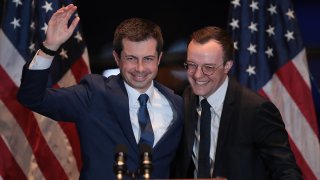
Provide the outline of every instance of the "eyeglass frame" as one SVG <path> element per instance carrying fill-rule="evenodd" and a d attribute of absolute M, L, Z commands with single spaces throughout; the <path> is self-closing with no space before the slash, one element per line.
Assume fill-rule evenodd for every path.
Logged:
<path fill-rule="evenodd" d="M 201 67 L 201 69 L 202 73 L 208 76 L 210 76 L 214 74 L 221 66 L 225 64 L 225 62 L 223 62 L 223 63 L 215 67 L 213 65 L 205 64 L 199 67 Z M 183 63 L 185 68 L 187 71 L 188 72 L 192 74 L 196 72 L 196 71 L 199 66 L 199 65 L 193 62 L 185 62 Z M 213 69 L 212 72 L 213 73 L 205 73 L 204 71 L 204 67 L 208 67 Z M 194 71 L 192 72 L 190 72 L 189 65 L 195 65 Z"/>

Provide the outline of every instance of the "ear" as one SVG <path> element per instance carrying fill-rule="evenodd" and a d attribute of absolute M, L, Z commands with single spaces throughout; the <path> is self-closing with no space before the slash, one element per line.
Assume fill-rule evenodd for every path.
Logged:
<path fill-rule="evenodd" d="M 120 61 L 119 63 L 120 59 L 119 56 L 114 50 L 113 52 L 113 56 L 115 61 L 118 67 L 119 65 Z"/>
<path fill-rule="evenodd" d="M 233 65 L 233 61 L 231 60 L 229 60 L 229 62 L 228 60 L 224 66 L 224 72 L 227 73 L 229 72 Z"/>

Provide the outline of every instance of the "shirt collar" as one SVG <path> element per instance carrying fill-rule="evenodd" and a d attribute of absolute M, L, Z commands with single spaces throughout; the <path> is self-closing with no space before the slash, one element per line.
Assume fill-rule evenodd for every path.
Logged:
<path fill-rule="evenodd" d="M 212 94 L 207 98 L 208 102 L 215 111 L 223 104 L 225 97 L 228 85 L 229 80 L 228 75 L 225 80 L 219 88 Z M 199 101 L 200 101 L 205 98 L 201 96 L 199 99 Z"/>
<path fill-rule="evenodd" d="M 153 100 L 154 96 L 154 85 L 152 80 L 150 87 L 149 87 L 146 92 L 142 93 L 140 93 L 140 92 L 133 88 L 125 82 L 124 82 L 126 90 L 127 90 L 129 101 L 129 105 L 138 106 L 140 106 L 138 100 L 138 99 L 140 95 L 145 93 L 146 94 L 149 96 L 148 102 L 152 105 Z"/>

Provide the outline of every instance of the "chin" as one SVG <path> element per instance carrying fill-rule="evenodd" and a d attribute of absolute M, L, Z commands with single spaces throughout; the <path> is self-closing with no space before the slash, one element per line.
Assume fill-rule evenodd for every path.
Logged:
<path fill-rule="evenodd" d="M 201 96 L 205 96 L 207 93 L 208 92 L 204 90 L 199 88 L 194 88 L 193 90 L 195 94 Z"/>

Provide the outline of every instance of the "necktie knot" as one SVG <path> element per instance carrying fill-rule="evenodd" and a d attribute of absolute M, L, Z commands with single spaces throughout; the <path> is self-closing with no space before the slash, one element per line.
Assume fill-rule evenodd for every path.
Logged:
<path fill-rule="evenodd" d="M 203 99 L 202 101 L 201 99 L 201 105 L 202 111 L 205 110 L 205 111 L 209 109 L 210 109 L 211 105 L 208 103 L 207 99 Z"/>
<path fill-rule="evenodd" d="M 138 100 L 140 104 L 140 106 L 146 106 L 147 102 L 149 98 L 150 97 L 146 94 L 141 94 L 138 99 Z"/>

